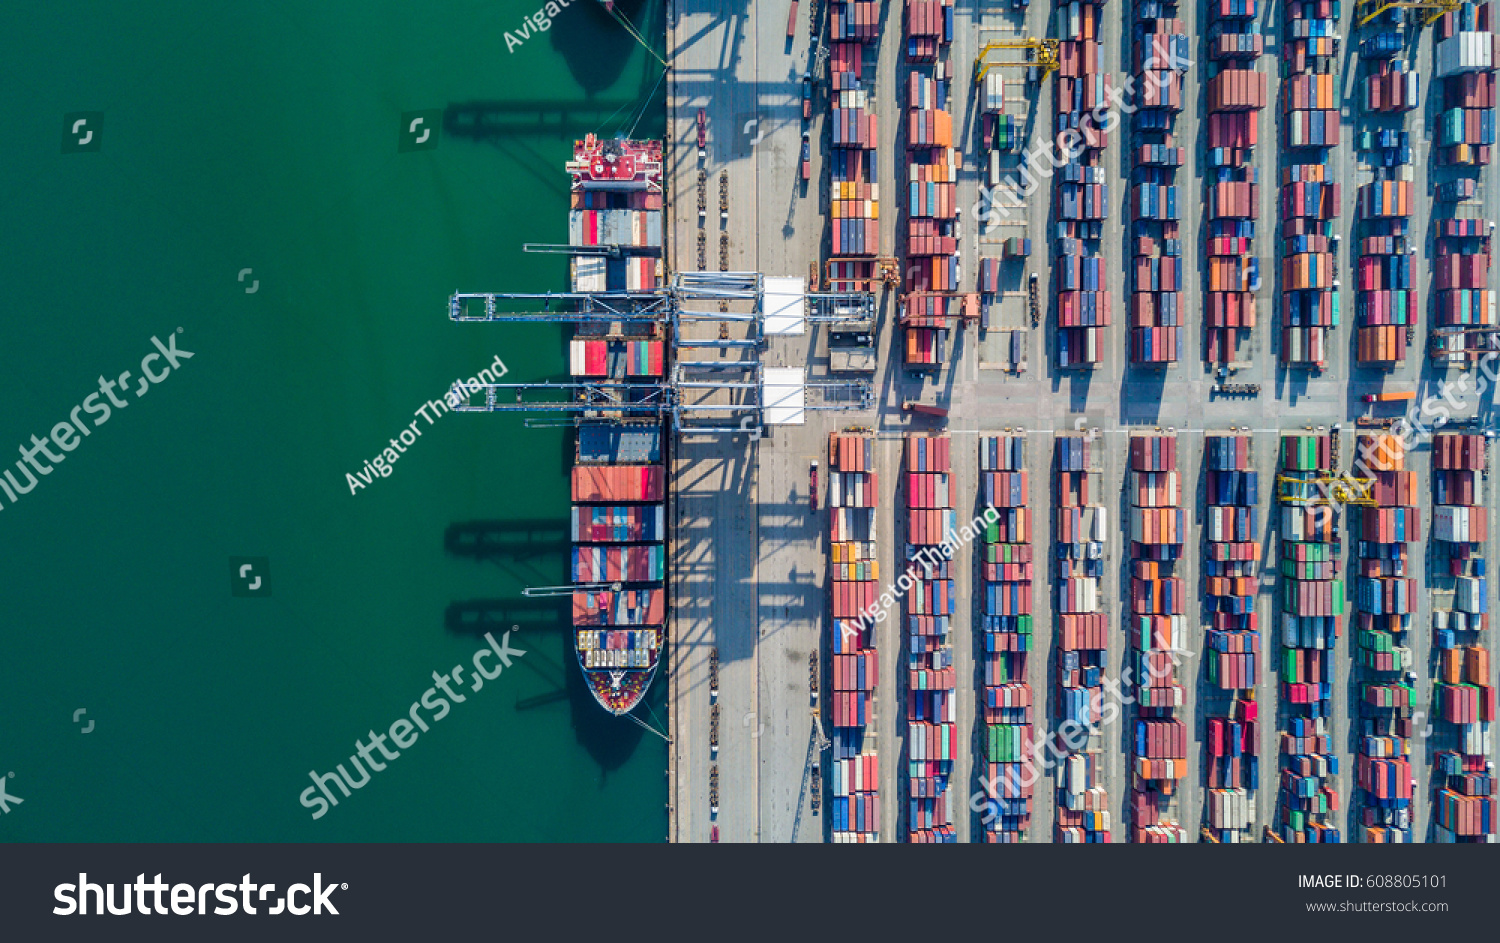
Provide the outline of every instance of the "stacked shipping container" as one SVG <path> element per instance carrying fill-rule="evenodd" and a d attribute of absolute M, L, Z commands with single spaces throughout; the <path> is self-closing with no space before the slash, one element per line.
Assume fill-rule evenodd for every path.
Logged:
<path fill-rule="evenodd" d="M 832 695 L 828 700 L 832 728 L 831 829 L 833 842 L 877 842 L 880 824 L 879 766 L 874 734 L 866 731 L 873 719 L 874 695 L 880 673 L 874 638 L 874 612 L 879 597 L 876 518 L 880 489 L 874 461 L 874 436 L 867 434 L 837 433 L 830 435 L 828 499 L 830 518 L 830 570 L 832 578 L 832 631 L 828 647 L 832 669 Z"/>
<path fill-rule="evenodd" d="M 1247 341 L 1256 323 L 1255 293 L 1260 289 L 1259 260 L 1253 250 L 1259 202 L 1258 172 L 1253 163 L 1253 149 L 1256 143 L 1258 116 L 1267 99 L 1266 75 L 1255 68 L 1264 48 L 1258 25 L 1258 0 L 1219 0 L 1209 5 L 1212 16 L 1207 165 L 1207 293 L 1204 317 L 1206 359 L 1213 365 L 1235 361 L 1240 344 Z"/>
<path fill-rule="evenodd" d="M 1340 541 L 1337 532 L 1335 508 L 1322 495 L 1320 480 L 1333 474 L 1333 440 L 1329 435 L 1293 433 L 1281 436 L 1279 497 L 1281 696 L 1288 727 L 1282 731 L 1279 816 L 1281 837 L 1288 843 L 1341 841 L 1333 816 L 1338 809 L 1337 758 L 1332 752 L 1332 659 L 1344 606 L 1343 583 L 1339 577 Z"/>
<path fill-rule="evenodd" d="M 879 41 L 879 4 L 863 2 L 829 4 L 830 39 L 830 115 L 831 133 L 829 206 L 832 257 L 871 257 L 879 255 L 879 197 L 876 153 L 877 120 L 863 76 L 866 44 Z"/>
<path fill-rule="evenodd" d="M 1181 488 L 1175 435 L 1133 435 L 1129 442 L 1131 603 L 1125 627 L 1132 643 L 1137 715 L 1134 727 L 1134 763 L 1131 836 L 1134 842 L 1175 843 L 1185 842 L 1186 832 L 1170 813 L 1176 782 L 1186 776 L 1188 727 L 1180 715 L 1186 696 L 1178 675 L 1179 653 L 1189 650 L 1186 635 L 1187 588 L 1174 571 L 1185 541 L 1186 513 L 1181 506 Z"/>
<path fill-rule="evenodd" d="M 957 536 L 956 513 L 952 508 L 951 441 L 947 435 L 907 435 L 906 440 L 905 486 L 908 506 L 904 571 L 912 583 L 905 593 L 907 652 L 907 717 L 908 797 L 907 840 L 919 843 L 947 843 L 957 841 L 952 812 L 951 779 L 957 748 L 956 725 L 956 670 L 953 663 L 951 623 L 955 607 L 953 563 L 939 548 Z"/>
<path fill-rule="evenodd" d="M 1183 252 L 1179 228 L 1181 212 L 1175 165 L 1150 162 L 1136 165 L 1130 196 L 1133 290 L 1129 315 L 1131 362 L 1145 364 L 1163 364 L 1180 360 L 1184 309 L 1182 303 Z M 1133 61 L 1136 84 L 1135 141 L 1137 148 L 1174 148 L 1172 129 L 1183 102 L 1183 71 L 1191 60 L 1181 19 L 1175 18 L 1176 5 L 1162 0 L 1141 0 L 1136 4 Z"/>
<path fill-rule="evenodd" d="M 1411 151 L 1405 129 L 1382 129 L 1379 133 L 1363 132 L 1359 137 L 1360 148 L 1375 180 L 1358 188 L 1358 215 L 1362 229 L 1356 273 L 1357 359 L 1360 364 L 1387 364 L 1405 361 L 1408 329 L 1415 324 L 1418 312 L 1414 265 L 1416 246 L 1409 228 L 1415 202 L 1414 170 L 1411 164 Z M 1402 112 L 1415 105 L 1415 99 L 1410 105 L 1395 111 Z M 1409 68 L 1409 64 L 1399 60 L 1397 64 Z"/>
<path fill-rule="evenodd" d="M 1053 735 L 1052 750 L 1066 750 L 1057 778 L 1055 841 L 1066 843 L 1109 843 L 1111 835 L 1108 796 L 1104 786 L 1101 759 L 1104 738 L 1098 732 L 1105 694 L 1103 684 L 1108 652 L 1108 618 L 1102 611 L 1103 543 L 1108 523 L 1100 476 L 1092 461 L 1093 443 L 1090 436 L 1063 433 L 1055 438 L 1054 532 L 1056 567 L 1055 602 L 1057 614 L 1054 625 L 1058 730 Z M 1080 727 L 1089 731 L 1084 747 L 1073 749 Z"/>
<path fill-rule="evenodd" d="M 1434 143 L 1437 165 L 1472 169 L 1489 164 L 1495 136 L 1495 46 L 1489 4 L 1466 3 L 1439 18 L 1435 39 L 1436 76 L 1441 85 L 1442 99 Z M 1497 322 L 1495 296 L 1488 286 L 1489 256 L 1487 238 L 1494 224 L 1482 204 L 1470 201 L 1457 204 L 1453 218 L 1437 220 L 1435 237 L 1433 358 L 1456 364 L 1478 358 L 1487 352 Z M 1444 183 L 1446 197 L 1457 199 L 1473 197 L 1476 188 L 1470 177 Z"/>
<path fill-rule="evenodd" d="M 1359 568 L 1356 577 L 1356 675 L 1360 680 L 1358 766 L 1361 836 L 1366 843 L 1410 843 L 1413 776 L 1410 757 L 1412 729 L 1412 690 L 1402 677 L 1412 666 L 1412 653 L 1405 640 L 1417 601 L 1418 587 L 1407 545 L 1421 542 L 1416 473 L 1405 469 L 1404 445 L 1398 436 L 1381 434 L 1358 437 L 1359 473 L 1372 476 L 1369 494 L 1375 504 L 1357 507 Z"/>
<path fill-rule="evenodd" d="M 1025 435 L 984 436 L 979 439 L 980 497 L 987 517 L 980 567 L 982 600 L 980 634 L 984 681 L 979 705 L 985 727 L 982 735 L 986 807 L 983 819 L 987 843 L 1023 842 L 1030 820 L 1033 779 L 1025 770 L 1033 749 L 1032 690 L 1027 680 L 1027 663 L 1032 641 L 1032 596 L 1033 564 Z"/>
<path fill-rule="evenodd" d="M 1500 327 L 1495 291 L 1487 286 L 1491 255 L 1488 244 L 1491 234 L 1485 204 L 1477 200 L 1467 200 L 1454 204 L 1451 217 L 1435 219 L 1436 236 L 1433 281 L 1434 322 L 1432 356 L 1441 362 L 1458 363 L 1479 359 L 1489 353 L 1493 332 Z"/>
<path fill-rule="evenodd" d="M 1453 593 L 1450 607 L 1433 609 L 1433 648 L 1437 652 L 1438 678 L 1434 688 L 1434 712 L 1441 722 L 1441 749 L 1437 752 L 1433 778 L 1435 806 L 1433 832 L 1438 843 L 1493 841 L 1496 834 L 1496 802 L 1494 776 L 1485 763 L 1493 753 L 1491 730 L 1496 706 L 1495 691 L 1490 682 L 1490 650 L 1483 644 L 1488 630 L 1486 562 L 1484 552 L 1488 539 L 1484 490 L 1487 483 L 1486 439 L 1481 435 L 1450 434 L 1433 436 L 1434 503 L 1432 588 Z"/>
<path fill-rule="evenodd" d="M 951 293 L 959 290 L 957 164 L 952 117 L 947 108 L 952 85 L 947 63 L 937 57 L 951 39 L 951 26 L 932 48 L 914 30 L 921 28 L 917 9 L 925 0 L 908 0 L 908 57 L 911 62 L 934 62 L 931 77 L 911 69 L 907 74 L 906 142 L 908 150 L 907 173 L 908 199 L 906 251 L 906 290 L 910 293 L 926 292 Z M 950 328 L 946 320 L 932 323 L 907 323 L 905 327 L 905 362 L 910 366 L 937 368 L 945 361 L 944 350 Z"/>
<path fill-rule="evenodd" d="M 1221 842 L 1239 842 L 1249 837 L 1253 793 L 1259 784 L 1258 743 L 1258 705 L 1253 696 L 1258 679 L 1261 646 L 1256 606 L 1259 578 L 1260 547 L 1258 522 L 1259 480 L 1253 464 L 1250 435 L 1207 435 L 1205 442 L 1205 471 L 1204 574 L 1210 621 L 1204 647 L 1208 687 L 1199 689 L 1208 719 L 1205 732 L 1208 788 L 1207 823 Z M 1225 695 L 1231 700 L 1227 708 L 1220 706 Z"/>
<path fill-rule="evenodd" d="M 1464 3 L 1458 10 L 1444 13 L 1438 21 L 1435 39 L 1435 72 L 1443 87 L 1443 109 L 1439 116 L 1434 144 L 1437 149 L 1436 163 L 1440 165 L 1481 166 L 1489 164 L 1495 139 L 1494 80 L 1496 38 L 1492 32 L 1490 4 Z"/>
<path fill-rule="evenodd" d="M 1281 362 L 1289 364 L 1320 367 L 1326 360 L 1327 332 L 1339 322 L 1339 293 L 1333 286 L 1333 258 L 1329 246 L 1339 211 L 1339 187 L 1328 178 L 1328 148 L 1338 145 L 1340 116 L 1336 80 L 1337 69 L 1335 48 L 1340 12 L 1338 0 L 1298 0 L 1288 5 L 1283 36 L 1282 110 L 1290 158 L 1282 171 L 1281 216 L 1283 243 L 1282 277 Z"/>
<path fill-rule="evenodd" d="M 1103 16 L 1103 4 L 1080 0 L 1060 1 L 1056 11 L 1060 66 L 1055 85 L 1057 152 L 1072 156 L 1057 174 L 1055 188 L 1054 268 L 1057 272 L 1056 297 L 1057 325 L 1056 346 L 1058 367 L 1091 366 L 1102 358 L 1102 329 L 1110 324 L 1110 299 L 1100 242 L 1109 205 L 1103 153 L 1108 143 L 1108 133 L 1094 114 L 1104 115 L 1110 107 L 1109 76 L 1099 38 Z"/>

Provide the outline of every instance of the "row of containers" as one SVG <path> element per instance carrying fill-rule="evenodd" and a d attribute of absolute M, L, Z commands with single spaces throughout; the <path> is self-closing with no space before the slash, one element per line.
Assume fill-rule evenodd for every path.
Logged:
<path fill-rule="evenodd" d="M 1139 843 L 1181 843 L 1187 839 L 1186 830 L 1174 815 L 1177 782 L 1186 776 L 1189 723 L 1182 718 L 1186 698 L 1178 667 L 1189 647 L 1186 637 L 1187 587 L 1177 571 L 1186 535 L 1186 511 L 1181 505 L 1181 483 L 1175 434 L 1163 435 L 1132 435 L 1129 440 L 1129 465 L 1131 589 L 1125 628 L 1132 644 L 1130 668 L 1134 676 L 1136 715 L 1134 722 L 1132 792 L 1130 798 L 1131 841 Z"/>
<path fill-rule="evenodd" d="M 1490 4 L 1463 3 L 1458 9 L 1444 13 L 1437 22 L 1434 44 L 1435 77 L 1443 84 L 1443 109 L 1439 114 L 1435 138 L 1436 164 L 1443 166 L 1480 167 L 1490 163 L 1495 137 L 1495 119 L 1493 91 L 1493 72 L 1497 64 L 1495 35 L 1492 30 Z"/>
<path fill-rule="evenodd" d="M 1363 365 L 1390 365 L 1404 362 L 1419 316 L 1414 263 L 1417 242 L 1410 228 L 1415 199 L 1413 156 L 1404 116 L 1420 104 L 1420 80 L 1413 61 L 1397 57 L 1404 44 L 1399 33 L 1384 41 L 1376 36 L 1360 45 L 1364 67 L 1362 104 L 1370 125 L 1354 137 L 1357 156 L 1369 169 L 1372 181 L 1359 187 L 1357 196 L 1358 256 L 1355 272 L 1356 327 L 1355 346 L 1357 362 Z M 1391 125 L 1376 125 L 1384 117 Z"/>
<path fill-rule="evenodd" d="M 1205 358 L 1211 365 L 1240 361 L 1242 347 L 1249 342 L 1256 323 L 1255 295 L 1260 288 L 1259 262 L 1254 247 L 1260 195 L 1258 171 L 1253 162 L 1259 113 L 1267 104 L 1267 78 L 1257 67 L 1265 46 L 1260 32 L 1258 0 L 1220 0 L 1209 5 L 1212 16 L 1208 90 L 1207 183 L 1208 187 L 1206 247 L 1208 282 L 1204 310 Z"/>
<path fill-rule="evenodd" d="M 1360 695 L 1358 712 L 1356 809 L 1360 840 L 1369 843 L 1411 843 L 1415 784 L 1410 747 L 1413 734 L 1413 657 L 1408 638 L 1419 591 L 1410 547 L 1422 548 L 1417 472 L 1407 469 L 1404 441 L 1390 434 L 1370 434 L 1356 437 L 1355 477 L 1363 481 L 1361 503 L 1349 510 L 1358 556 L 1355 578 L 1354 674 Z"/>
<path fill-rule="evenodd" d="M 829 194 L 831 246 L 830 259 L 835 266 L 874 267 L 859 260 L 880 255 L 879 192 L 877 176 L 877 118 L 864 75 L 867 44 L 878 42 L 878 4 L 865 0 L 846 2 L 829 3 L 829 62 L 831 140 Z"/>
<path fill-rule="evenodd" d="M 1405 362 L 1408 337 L 1418 320 L 1418 305 L 1414 263 L 1416 244 L 1410 227 L 1415 198 L 1410 149 L 1404 129 L 1396 137 L 1395 147 L 1381 147 L 1383 136 L 1373 136 L 1374 149 L 1360 149 L 1376 180 L 1359 187 L 1357 205 L 1360 224 L 1359 254 L 1355 272 L 1356 304 L 1356 359 L 1362 365 L 1387 365 Z"/>
<path fill-rule="evenodd" d="M 840 432 L 830 435 L 828 457 L 828 506 L 830 518 L 829 571 L 832 577 L 832 615 L 827 650 L 830 654 L 832 682 L 828 703 L 832 758 L 830 835 L 833 842 L 872 842 L 880 839 L 879 759 L 872 725 L 879 667 L 874 631 L 880 574 L 877 553 L 877 511 L 880 499 L 879 482 L 875 467 L 875 438 L 869 433 Z"/>
<path fill-rule="evenodd" d="M 987 233 L 999 223 L 994 217 L 1007 215 L 1006 204 L 1000 203 L 1002 154 L 1016 150 L 1020 143 L 1020 123 L 1006 111 L 1006 81 L 1002 68 L 992 68 L 984 76 L 979 99 L 985 162 L 988 167 L 988 186 L 992 196 L 987 210 L 991 215 L 983 232 Z M 977 283 L 981 307 L 981 330 L 989 331 L 991 310 L 1000 293 L 1001 260 L 1024 261 L 1031 255 L 1032 240 L 1025 236 L 1012 236 L 1003 240 L 1001 258 L 984 257 L 979 260 Z M 1010 359 L 1013 366 L 1021 363 L 1022 332 L 1011 331 L 1012 355 Z M 1029 104 L 1022 98 L 1022 105 L 1029 109 Z"/>
<path fill-rule="evenodd" d="M 1028 681 L 1027 666 L 1033 638 L 1033 552 L 1030 515 L 1026 439 L 1025 435 L 982 436 L 979 440 L 980 502 L 985 509 L 979 585 L 982 600 L 977 651 L 983 653 L 983 685 L 980 694 L 985 768 L 980 780 L 985 799 L 981 820 L 986 843 L 1017 843 L 1025 840 L 1031 817 L 1034 779 L 1033 691 Z"/>
<path fill-rule="evenodd" d="M 1436 744 L 1432 775 L 1434 811 L 1431 840 L 1443 843 L 1493 842 L 1496 832 L 1496 801 L 1494 775 L 1487 763 L 1494 750 L 1490 733 L 1496 706 L 1495 691 L 1490 681 L 1490 653 L 1484 642 L 1488 627 L 1485 547 L 1488 539 L 1486 498 L 1487 440 L 1480 434 L 1438 434 L 1431 439 L 1434 512 L 1431 544 L 1434 556 L 1429 589 L 1433 599 L 1433 649 L 1437 654 L 1438 674 L 1433 686 Z"/>
<path fill-rule="evenodd" d="M 1494 330 L 1499 329 L 1494 292 L 1488 287 L 1490 219 L 1483 203 L 1474 199 L 1478 187 L 1471 176 L 1447 182 L 1445 195 L 1459 198 L 1448 215 L 1435 215 L 1433 296 L 1434 314 L 1430 353 L 1439 363 L 1462 364 L 1487 355 Z M 1466 3 L 1439 18 L 1434 43 L 1436 77 L 1441 87 L 1442 108 L 1438 122 L 1435 165 L 1475 171 L 1490 162 L 1494 140 L 1496 56 L 1489 4 Z"/>
<path fill-rule="evenodd" d="M 1335 465 L 1334 438 L 1326 433 L 1288 433 L 1280 437 L 1277 493 L 1280 504 L 1279 557 L 1280 695 L 1284 724 L 1280 737 L 1280 771 L 1275 829 L 1285 843 L 1336 843 L 1342 841 L 1338 824 L 1338 760 L 1332 749 L 1333 657 L 1344 611 L 1344 583 L 1339 573 L 1342 545 L 1336 527 L 1338 508 L 1328 491 Z"/>
<path fill-rule="evenodd" d="M 1178 163 L 1135 164 L 1130 194 L 1132 262 L 1132 284 L 1129 315 L 1130 359 L 1135 364 L 1163 365 L 1180 361 L 1185 311 L 1182 292 L 1184 261 L 1180 228 L 1182 209 L 1176 178 Z M 1133 74 L 1136 91 L 1133 144 L 1139 148 L 1175 149 L 1175 121 L 1183 106 L 1183 76 L 1191 57 L 1188 38 L 1181 20 L 1176 17 L 1176 4 L 1159 0 L 1138 0 L 1133 31 Z"/>
<path fill-rule="evenodd" d="M 1054 713 L 1059 728 L 1049 735 L 1049 748 L 1062 757 L 1056 780 L 1056 810 L 1053 839 L 1062 843 L 1109 843 L 1112 836 L 1108 795 L 1102 776 L 1103 735 L 1099 732 L 1105 695 L 1105 673 L 1108 668 L 1109 624 L 1099 589 L 1104 573 L 1104 542 L 1107 531 L 1107 511 L 1095 440 L 1086 433 L 1059 433 L 1054 440 L 1054 550 L 1056 587 L 1054 641 L 1056 707 Z"/>
<path fill-rule="evenodd" d="M 958 237 L 959 213 L 957 190 L 958 162 L 949 98 L 952 92 L 951 67 L 944 56 L 952 38 L 952 2 L 941 6 L 934 0 L 906 0 L 907 49 L 906 96 L 907 200 L 905 255 L 905 296 L 902 309 L 905 365 L 918 370 L 939 370 L 947 360 L 946 351 L 955 317 L 964 311 L 958 294 L 960 276 Z M 930 299 L 920 306 L 911 302 L 918 294 Z"/>
<path fill-rule="evenodd" d="M 1104 152 L 1108 142 L 1108 129 L 1095 117 L 1111 111 L 1109 72 L 1100 38 L 1104 15 L 1102 3 L 1058 0 L 1055 35 L 1063 38 L 1059 45 L 1059 67 L 1055 84 L 1055 127 L 1057 151 L 1070 158 L 1055 176 L 1054 189 L 1053 265 L 1058 274 L 1054 293 L 1057 320 L 1056 357 L 1059 368 L 1091 367 L 1102 359 L 1103 329 L 1110 325 L 1110 296 L 1105 279 L 1101 242 L 1109 201 Z"/>
<path fill-rule="evenodd" d="M 905 439 L 904 483 L 907 509 L 903 569 L 906 655 L 906 839 L 914 843 L 953 843 L 958 839 L 953 817 L 953 767 L 959 747 L 956 718 L 956 670 L 953 657 L 952 622 L 956 608 L 953 546 L 958 534 L 952 500 L 951 438 L 947 435 L 908 434 Z"/>
<path fill-rule="evenodd" d="M 1205 507 L 1203 576 L 1209 619 L 1203 650 L 1207 685 L 1198 687 L 1206 721 L 1204 745 L 1207 795 L 1205 825 L 1220 843 L 1252 841 L 1254 798 L 1259 782 L 1257 687 L 1261 644 L 1256 605 L 1261 547 L 1258 520 L 1260 483 L 1253 459 L 1253 440 L 1249 434 L 1207 434 L 1204 451 Z"/>
<path fill-rule="evenodd" d="M 1339 293 L 1334 287 L 1334 256 L 1330 249 L 1339 210 L 1338 189 L 1328 172 L 1328 149 L 1339 144 L 1340 120 L 1337 86 L 1337 35 L 1341 12 L 1339 0 L 1300 0 L 1288 4 L 1283 26 L 1283 75 L 1281 90 L 1285 154 L 1281 181 L 1282 279 L 1280 359 L 1283 364 L 1321 367 L 1327 360 L 1328 332 L 1339 324 Z"/>

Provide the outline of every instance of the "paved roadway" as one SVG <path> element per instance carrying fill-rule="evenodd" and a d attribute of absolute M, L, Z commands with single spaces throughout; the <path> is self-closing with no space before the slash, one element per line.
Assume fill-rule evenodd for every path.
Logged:
<path fill-rule="evenodd" d="M 1259 322 L 1238 380 L 1263 384 L 1260 398 L 1217 398 L 1202 360 L 1202 206 L 1206 181 L 1198 116 L 1205 109 L 1207 45 L 1200 37 L 1176 134 L 1189 159 L 1179 173 L 1186 266 L 1183 362 L 1158 371 L 1127 364 L 1127 128 L 1114 132 L 1106 157 L 1112 197 L 1104 244 L 1116 312 L 1103 365 L 1089 373 L 1055 371 L 1048 327 L 1024 325 L 1024 275 L 1008 271 L 1010 294 L 997 313 L 997 325 L 1026 329 L 1030 369 L 1010 374 L 996 333 L 959 332 L 949 365 L 935 381 L 914 378 L 901 369 L 894 296 L 880 293 L 882 362 L 875 377 L 878 413 L 809 413 L 808 423 L 759 440 L 688 437 L 676 443 L 674 459 L 673 622 L 669 676 L 673 691 L 673 841 L 707 841 L 712 822 L 707 806 L 709 771 L 716 759 L 721 779 L 720 837 L 724 841 L 824 841 L 828 822 L 811 814 L 807 775 L 813 719 L 809 710 L 808 657 L 820 647 L 826 619 L 826 514 L 807 513 L 807 462 L 826 459 L 827 433 L 855 423 L 879 430 L 881 572 L 893 573 L 898 546 L 896 481 L 908 417 L 898 409 L 904 398 L 946 404 L 955 445 L 955 504 L 962 514 L 974 506 L 977 484 L 976 437 L 1013 428 L 1028 429 L 1036 549 L 1048 551 L 1052 434 L 1082 421 L 1105 435 L 1104 483 L 1113 514 L 1104 596 L 1115 624 L 1123 617 L 1128 586 L 1122 533 L 1125 442 L 1129 432 L 1171 427 L 1182 433 L 1183 491 L 1200 508 L 1201 434 L 1235 426 L 1253 429 L 1256 467 L 1261 471 L 1264 566 L 1260 604 L 1263 639 L 1261 776 L 1255 827 L 1273 820 L 1277 777 L 1275 537 L 1274 476 L 1278 430 L 1341 424 L 1345 468 L 1354 454 L 1354 422 L 1369 390 L 1417 388 L 1420 400 L 1445 377 L 1416 352 L 1391 372 L 1353 367 L 1356 187 L 1371 176 L 1356 164 L 1351 139 L 1359 121 L 1353 40 L 1343 42 L 1344 136 L 1328 160 L 1343 186 L 1342 229 L 1343 323 L 1333 334 L 1328 368 L 1316 376 L 1277 365 L 1277 180 L 1287 154 L 1277 148 L 1281 4 L 1264 4 L 1261 25 L 1267 37 L 1268 108 L 1260 113 Z M 676 50 L 668 95 L 669 257 L 674 270 L 697 270 L 697 168 L 708 174 L 707 269 L 720 268 L 719 233 L 729 233 L 727 269 L 800 276 L 826 255 L 827 83 L 821 81 L 814 99 L 812 188 L 797 179 L 801 124 L 798 80 L 808 64 L 808 1 L 802 0 L 794 42 L 785 41 L 787 0 L 747 1 L 726 9 L 708 0 L 677 0 L 669 14 L 669 48 Z M 1025 212 L 984 235 L 970 213 L 985 171 L 971 82 L 973 56 L 992 35 L 1049 35 L 1050 5 L 1035 2 L 1023 18 L 996 4 L 960 4 L 952 51 L 955 129 L 962 129 L 963 279 L 971 287 L 982 255 L 998 255 L 998 239 L 1029 232 L 1041 286 L 1051 285 L 1047 233 L 1051 187 L 1041 186 Z M 885 30 L 872 85 L 880 115 L 879 169 L 883 254 L 894 254 L 905 170 L 899 143 L 904 75 L 901 3 L 884 4 Z M 898 623 L 880 623 L 881 675 L 872 730 L 881 756 L 882 839 L 898 840 L 905 828 Z M 962 840 L 981 836 L 979 822 L 963 810 L 979 769 L 972 608 L 961 603 L 954 630 L 961 731 L 975 731 L 954 772 L 955 817 Z M 1431 256 L 1430 193 L 1452 170 L 1429 168 L 1425 134 L 1442 102 L 1435 86 L 1424 85 L 1425 107 L 1405 119 L 1414 137 L 1418 206 L 1412 229 L 1427 235 L 1421 260 Z M 1353 787 L 1352 632 L 1345 630 L 1336 659 L 1335 734 L 1346 801 Z M 809 366 L 810 379 L 826 376 L 826 341 L 816 328 L 806 337 L 769 339 L 763 357 L 769 366 Z M 1039 579 L 1031 682 L 1040 699 L 1048 689 L 1052 632 L 1050 583 Z M 1124 728 L 1107 734 L 1105 772 L 1118 840 L 1124 840 L 1122 811 L 1128 788 Z M 1035 112 L 1025 104 L 1021 70 L 1009 70 L 1012 110 L 1032 128 L 1026 146 L 1052 130 L 1053 89 L 1030 92 Z M 1103 43 L 1117 82 L 1129 70 L 1129 3 L 1105 6 Z M 1410 642 L 1419 668 L 1419 704 L 1430 703 L 1430 594 L 1423 591 Z M 1194 841 L 1203 808 L 1201 749 L 1194 748 L 1176 814 Z M 1195 650 L 1182 672 L 1190 697 L 1184 715 L 1202 720 L 1201 627 L 1188 631 Z M 720 750 L 709 752 L 708 649 L 716 644 L 720 658 Z M 1050 779 L 1038 783 L 1030 839 L 1050 841 L 1054 801 Z M 1417 840 L 1429 833 L 1428 744 L 1413 743 L 1419 774 Z M 1191 516 L 1183 577 L 1198 587 L 1201 510 Z M 1188 35 L 1203 37 L 1207 8 L 1188 3 L 1179 7 Z M 1430 449 L 1413 456 L 1431 526 Z M 968 599 L 976 563 L 968 547 L 959 554 L 960 600 Z M 1500 218 L 1493 168 L 1485 168 L 1481 192 L 1491 218 Z M 701 165 L 694 141 L 699 107 L 708 111 L 709 143 Z M 727 170 L 730 213 L 727 229 L 717 219 L 718 177 Z M 1429 268 L 1418 264 L 1420 309 L 1429 317 Z M 1112 634 L 1111 672 L 1124 665 L 1124 632 Z M 1432 39 L 1424 34 L 1416 59 L 1426 82 Z M 709 350 L 692 356 L 733 360 L 740 354 Z M 1493 392 L 1461 414 L 1490 409 Z M 1352 30 L 1352 4 L 1345 4 L 1345 36 Z M 1399 120 L 1385 116 L 1368 126 L 1394 126 Z M 1051 728 L 1039 709 L 1037 732 Z"/>

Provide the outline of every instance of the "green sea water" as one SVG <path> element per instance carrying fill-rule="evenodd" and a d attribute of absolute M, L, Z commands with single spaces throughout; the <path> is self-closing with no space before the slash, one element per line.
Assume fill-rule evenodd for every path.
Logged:
<path fill-rule="evenodd" d="M 0 204 L 3 208 L 0 451 L 46 435 L 107 378 L 131 371 L 127 401 L 14 504 L 0 492 L 0 767 L 12 805 L 0 817 L 0 841 L 660 841 L 666 832 L 665 743 L 599 710 L 583 688 L 557 603 L 520 604 L 522 587 L 566 581 L 567 439 L 561 428 L 529 429 L 514 417 L 455 413 L 428 425 L 415 410 L 500 356 L 514 382 L 564 376 L 563 329 L 451 323 L 445 301 L 453 290 L 562 290 L 565 258 L 521 253 L 522 242 L 566 243 L 566 160 L 574 136 L 623 130 L 643 110 L 638 136 L 661 135 L 660 66 L 593 2 L 575 0 L 550 27 L 507 49 L 535 0 L 431 4 L 333 0 L 232 5 L 152 1 L 139 4 L 61 2 L 0 10 Z M 311 772 L 348 764 L 356 740 L 386 729 L 444 673 L 486 644 L 461 613 L 523 626 L 510 643 L 527 654 L 433 725 L 365 786 L 316 821 L 298 801 Z M 383 477 L 352 494 L 347 479 L 415 420 L 423 432 Z M 192 358 L 137 398 L 141 360 L 172 334 Z M 267 557 L 269 597 L 232 596 L 231 557 Z M 444 124 L 432 149 L 400 150 L 404 113 L 438 111 Z M 662 4 L 624 5 L 646 36 L 661 36 Z M 479 556 L 449 546 L 457 533 L 497 538 L 503 551 Z M 65 115 L 89 114 L 73 139 Z M 651 701 L 662 716 L 661 678 Z"/>

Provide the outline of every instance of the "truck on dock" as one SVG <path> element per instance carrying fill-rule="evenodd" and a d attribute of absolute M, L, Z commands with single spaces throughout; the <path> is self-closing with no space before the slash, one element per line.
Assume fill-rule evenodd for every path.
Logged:
<path fill-rule="evenodd" d="M 1399 391 L 1365 394 L 1364 401 L 1368 403 L 1396 401 L 1409 401 L 1415 399 L 1415 391 Z"/>
<path fill-rule="evenodd" d="M 943 407 L 921 403 L 917 401 L 909 400 L 903 403 L 903 411 L 938 418 L 948 418 L 949 410 Z"/>

